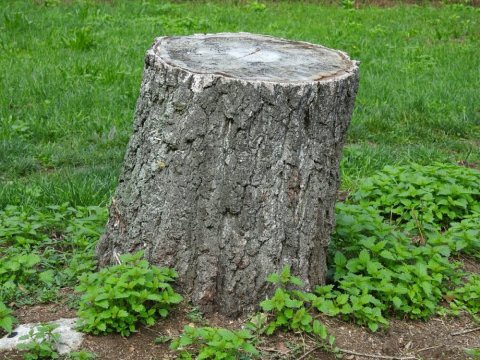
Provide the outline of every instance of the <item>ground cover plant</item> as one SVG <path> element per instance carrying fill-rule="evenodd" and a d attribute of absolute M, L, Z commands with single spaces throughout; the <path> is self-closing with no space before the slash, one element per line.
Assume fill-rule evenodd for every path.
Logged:
<path fill-rule="evenodd" d="M 477 276 L 472 274 L 466 285 L 460 285 L 465 274 L 460 269 L 460 263 L 453 261 L 451 257 L 460 253 L 477 255 L 480 250 L 480 240 L 477 236 L 480 216 L 478 186 L 480 174 L 477 170 L 466 169 L 456 166 L 438 164 L 423 167 L 414 164 L 395 168 L 388 167 L 367 179 L 351 197 L 351 201 L 337 205 L 337 225 L 331 249 L 333 266 L 332 275 L 336 290 L 333 285 L 317 289 L 323 297 L 318 310 L 333 315 L 341 314 L 354 317 L 357 322 L 366 324 L 375 332 L 381 324 L 388 325 L 383 313 L 389 312 L 414 318 L 426 318 L 444 310 L 438 306 L 448 294 L 453 306 L 468 307 L 475 314 L 479 308 L 472 302 L 479 302 L 476 286 Z M 451 191 L 461 187 L 459 178 L 464 181 L 462 191 Z M 473 225 L 460 227 L 464 221 Z M 461 286 L 452 292 L 450 288 Z M 473 300 L 468 306 L 470 295 Z"/>
<path fill-rule="evenodd" d="M 318 43 L 345 51 L 361 62 L 361 83 L 341 165 L 342 191 L 349 195 L 337 208 L 337 226 L 330 251 L 329 284 L 306 292 L 299 290 L 300 281 L 287 271 L 269 277 L 278 286 L 274 295 L 260 305 L 262 310 L 248 325 L 248 332 L 211 326 L 203 319 L 201 327 L 190 327 L 172 343 L 180 356 L 229 357 L 254 357 L 267 333 L 297 332 L 315 340 L 315 346 L 331 352 L 340 351 L 319 317 L 337 316 L 378 332 L 388 328 L 394 318 L 426 319 L 434 315 L 469 313 L 478 320 L 480 289 L 479 276 L 462 269 L 462 259 L 479 260 L 480 211 L 479 207 L 480 119 L 478 80 L 480 37 L 479 9 L 463 4 L 435 6 L 356 7 L 354 2 L 344 0 L 340 6 L 281 2 L 173 3 L 158 1 L 4 1 L 0 9 L 0 117 L 0 332 L 10 332 L 14 320 L 11 310 L 46 302 L 60 302 L 62 290 L 78 286 L 86 298 L 74 301 L 86 317 L 85 330 L 93 332 L 119 331 L 125 335 L 136 330 L 139 317 L 149 324 L 153 317 L 132 289 L 126 322 L 119 304 L 115 322 L 102 301 L 123 302 L 124 290 L 118 299 L 100 299 L 88 287 L 117 280 L 116 270 L 131 271 L 132 281 L 141 287 L 136 276 L 157 274 L 143 262 L 138 271 L 124 263 L 101 273 L 94 273 L 93 249 L 106 221 L 106 208 L 114 189 L 131 128 L 131 122 L 141 79 L 144 53 L 156 36 L 227 31 L 247 31 Z M 161 273 L 168 278 L 165 287 L 174 305 L 180 299 L 168 290 L 174 274 Z M 478 347 L 471 347 L 464 351 L 478 357 Z M 165 308 L 155 308 L 160 316 L 166 315 Z M 89 358 L 90 353 L 80 353 L 77 358 Z M 92 301 L 101 304 L 90 308 Z"/>
<path fill-rule="evenodd" d="M 1 335 L 5 332 L 9 333 L 12 331 L 12 327 L 15 322 L 15 318 L 12 315 L 12 310 L 7 307 L 4 303 L 0 301 L 0 335 Z"/>
<path fill-rule="evenodd" d="M 75 289 L 83 294 L 80 301 L 78 314 L 80 318 L 80 328 L 86 332 L 96 334 L 103 334 L 111 332 L 117 332 L 123 336 L 127 336 L 136 331 L 138 322 L 153 326 L 157 317 L 166 318 L 172 305 L 182 302 L 182 297 L 173 290 L 171 284 L 177 276 L 174 270 L 166 268 L 160 268 L 150 265 L 143 257 L 143 251 L 132 255 L 128 254 L 120 256 L 118 265 L 107 267 L 97 272 L 82 274 L 79 278 L 79 284 Z"/>
<path fill-rule="evenodd" d="M 22 340 L 29 340 L 16 346 L 20 349 L 24 351 L 23 356 L 24 360 L 58 359 L 60 356 L 56 348 L 56 347 L 60 340 L 60 334 L 54 331 L 57 326 L 53 324 L 42 324 L 35 328 L 32 328 L 29 332 L 29 334 L 21 337 Z"/>
<path fill-rule="evenodd" d="M 252 343 L 253 335 L 247 330 L 232 331 L 227 329 L 221 328 L 204 327 L 198 328 L 189 326 L 185 326 L 184 330 L 181 336 L 172 342 L 171 348 L 180 351 L 180 358 L 185 359 L 237 359 L 242 357 L 246 358 L 253 357 L 258 357 L 259 352 Z M 192 348 L 192 344 L 196 345 L 200 349 L 191 350 L 186 347 Z"/>
<path fill-rule="evenodd" d="M 0 264 L 0 297 L 4 303 L 15 303 L 17 306 L 56 299 L 58 289 L 63 287 L 76 285 L 77 276 L 85 272 L 92 271 L 95 267 L 93 256 L 93 250 L 97 239 L 101 235 L 106 218 L 106 208 L 93 206 L 72 208 L 67 204 L 48 206 L 34 210 L 13 206 L 9 206 L 0 211 L 0 256 L 3 260 Z"/>

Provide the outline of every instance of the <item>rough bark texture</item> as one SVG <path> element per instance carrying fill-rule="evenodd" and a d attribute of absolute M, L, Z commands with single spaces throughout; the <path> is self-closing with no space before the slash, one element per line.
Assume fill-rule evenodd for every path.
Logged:
<path fill-rule="evenodd" d="M 102 265 L 114 262 L 114 255 L 145 249 L 148 260 L 156 264 L 175 268 L 179 274 L 179 288 L 205 311 L 216 311 L 233 316 L 255 309 L 271 290 L 265 279 L 269 273 L 280 271 L 284 265 L 291 265 L 292 271 L 305 281 L 307 287 L 324 283 L 326 268 L 326 249 L 334 223 L 334 204 L 339 181 L 338 169 L 344 137 L 351 117 L 358 81 L 358 67 L 345 54 L 339 53 L 347 65 L 335 73 L 315 74 L 321 80 L 291 81 L 281 79 L 256 81 L 218 71 L 208 74 L 177 66 L 159 55 L 163 38 L 159 38 L 147 53 L 143 81 L 135 115 L 134 131 L 129 143 L 118 188 L 112 202 L 106 233 L 97 247 L 97 254 Z M 268 37 L 256 37 L 261 48 L 263 41 L 278 41 Z M 292 46 L 305 47 L 307 43 L 287 42 Z"/>

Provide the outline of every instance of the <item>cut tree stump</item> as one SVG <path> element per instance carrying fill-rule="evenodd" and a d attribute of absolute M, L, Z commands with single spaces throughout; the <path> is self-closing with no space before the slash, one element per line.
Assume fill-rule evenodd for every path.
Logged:
<path fill-rule="evenodd" d="M 358 66 L 344 53 L 313 44 L 245 33 L 216 34 L 158 38 L 146 55 L 143 80 L 135 114 L 134 131 L 129 143 L 118 187 L 110 208 L 110 215 L 106 231 L 96 250 L 101 265 L 114 264 L 117 254 L 142 250 L 151 263 L 177 269 L 179 289 L 205 312 L 217 311 L 229 317 L 253 310 L 273 289 L 265 280 L 268 274 L 279 271 L 287 264 L 305 283 L 306 288 L 325 282 L 326 268 L 326 250 L 334 223 L 334 206 L 339 180 L 339 161 L 346 131 L 350 121 L 358 83 Z"/>

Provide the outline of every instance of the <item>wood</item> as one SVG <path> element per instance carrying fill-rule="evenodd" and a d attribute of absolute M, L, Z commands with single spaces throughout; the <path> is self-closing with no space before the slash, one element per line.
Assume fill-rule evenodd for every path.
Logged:
<path fill-rule="evenodd" d="M 244 33 L 234 34 L 221 34 L 158 38 L 146 55 L 143 81 L 135 115 L 134 125 L 118 187 L 112 203 L 106 233 L 96 249 L 101 265 L 113 263 L 115 251 L 120 254 L 144 249 L 148 260 L 156 264 L 175 268 L 179 274 L 179 289 L 205 312 L 216 311 L 232 316 L 251 311 L 271 292 L 271 286 L 265 282 L 266 276 L 288 264 L 308 287 L 325 282 L 326 250 L 334 223 L 334 204 L 339 181 L 339 161 L 346 131 L 350 121 L 358 83 L 358 66 L 346 54 L 315 45 Z"/>

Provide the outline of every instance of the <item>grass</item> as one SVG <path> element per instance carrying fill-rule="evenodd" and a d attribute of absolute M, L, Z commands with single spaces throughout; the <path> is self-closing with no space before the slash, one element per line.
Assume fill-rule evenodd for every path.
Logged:
<path fill-rule="evenodd" d="M 361 82 L 342 163 L 343 189 L 354 189 L 361 179 L 388 164 L 403 164 L 413 161 L 420 163 L 465 161 L 475 163 L 480 161 L 480 94 L 478 90 L 480 71 L 480 9 L 461 5 L 449 5 L 438 7 L 419 6 L 371 7 L 349 10 L 337 6 L 279 2 L 267 3 L 265 7 L 212 3 L 170 3 L 158 1 L 131 2 L 127 1 L 58 1 L 54 0 L 0 1 L 0 186 L 0 210 L 8 204 L 32 207 L 69 202 L 74 206 L 106 205 L 115 187 L 129 135 L 142 75 L 144 53 L 156 36 L 205 32 L 246 31 L 308 41 L 343 50 L 361 62 Z"/>
<path fill-rule="evenodd" d="M 388 191 L 389 186 L 412 189 L 421 172 L 429 169 L 433 179 L 441 167 L 399 167 L 410 162 L 428 165 L 438 162 L 480 166 L 480 9 L 458 4 L 432 7 L 399 5 L 391 8 L 364 7 L 350 10 L 340 6 L 281 2 L 257 3 L 172 3 L 157 1 L 32 0 L 28 1 L 0 0 L 0 183 L 0 281 L 0 305 L 5 307 L 0 319 L 0 332 L 8 329 L 12 320 L 3 303 L 14 308 L 42 302 L 65 302 L 58 290 L 78 284 L 78 275 L 94 269 L 93 248 L 106 220 L 106 207 L 115 188 L 132 125 L 133 114 L 142 76 L 144 53 L 156 36 L 206 32 L 247 31 L 312 42 L 343 50 L 361 62 L 361 82 L 342 162 L 342 187 L 354 196 L 371 187 L 366 179 L 387 164 L 405 172 L 406 185 L 399 180 L 379 182 L 382 201 L 418 196 L 419 191 L 401 195 Z M 344 318 L 367 325 L 374 331 L 387 324 L 389 316 L 405 314 L 412 318 L 426 318 L 439 311 L 457 313 L 467 309 L 478 322 L 479 277 L 471 275 L 469 284 L 459 280 L 464 275 L 448 257 L 459 250 L 478 260 L 478 214 L 461 213 L 453 220 L 461 222 L 425 234 L 434 243 L 420 248 L 410 243 L 412 233 L 400 234 L 377 213 L 347 203 L 341 204 L 331 250 L 343 250 L 346 255 L 335 255 L 333 268 L 337 289 L 310 297 L 321 298 L 317 310 L 329 315 L 343 311 Z M 376 314 L 371 311 L 371 293 L 366 304 L 357 304 L 366 279 L 359 264 L 364 260 L 371 265 L 367 272 L 401 273 L 404 279 L 409 273 L 413 279 L 399 284 L 423 296 L 418 304 L 408 299 L 400 286 L 396 296 L 391 298 L 391 286 L 384 281 L 370 283 L 368 289 L 374 295 Z M 446 282 L 440 290 L 420 292 L 419 287 L 430 289 L 423 270 L 426 265 L 447 267 L 450 282 L 458 282 L 458 288 Z M 415 256 L 410 267 L 372 249 L 381 245 L 403 250 L 400 238 Z M 448 190 L 435 197 L 435 201 L 452 194 L 467 197 L 470 190 L 456 194 L 448 177 Z M 441 307 L 442 294 L 455 299 L 448 310 Z M 432 212 L 422 201 L 414 210 L 421 209 L 422 219 Z M 189 321 L 204 321 L 197 309 L 187 315 Z M 422 183 L 422 192 L 434 193 Z M 70 299 L 77 308 L 79 300 L 74 296 Z M 222 330 L 230 340 L 233 334 Z M 350 249 L 343 242 L 351 240 Z M 296 329 L 293 321 L 287 328 Z"/>

